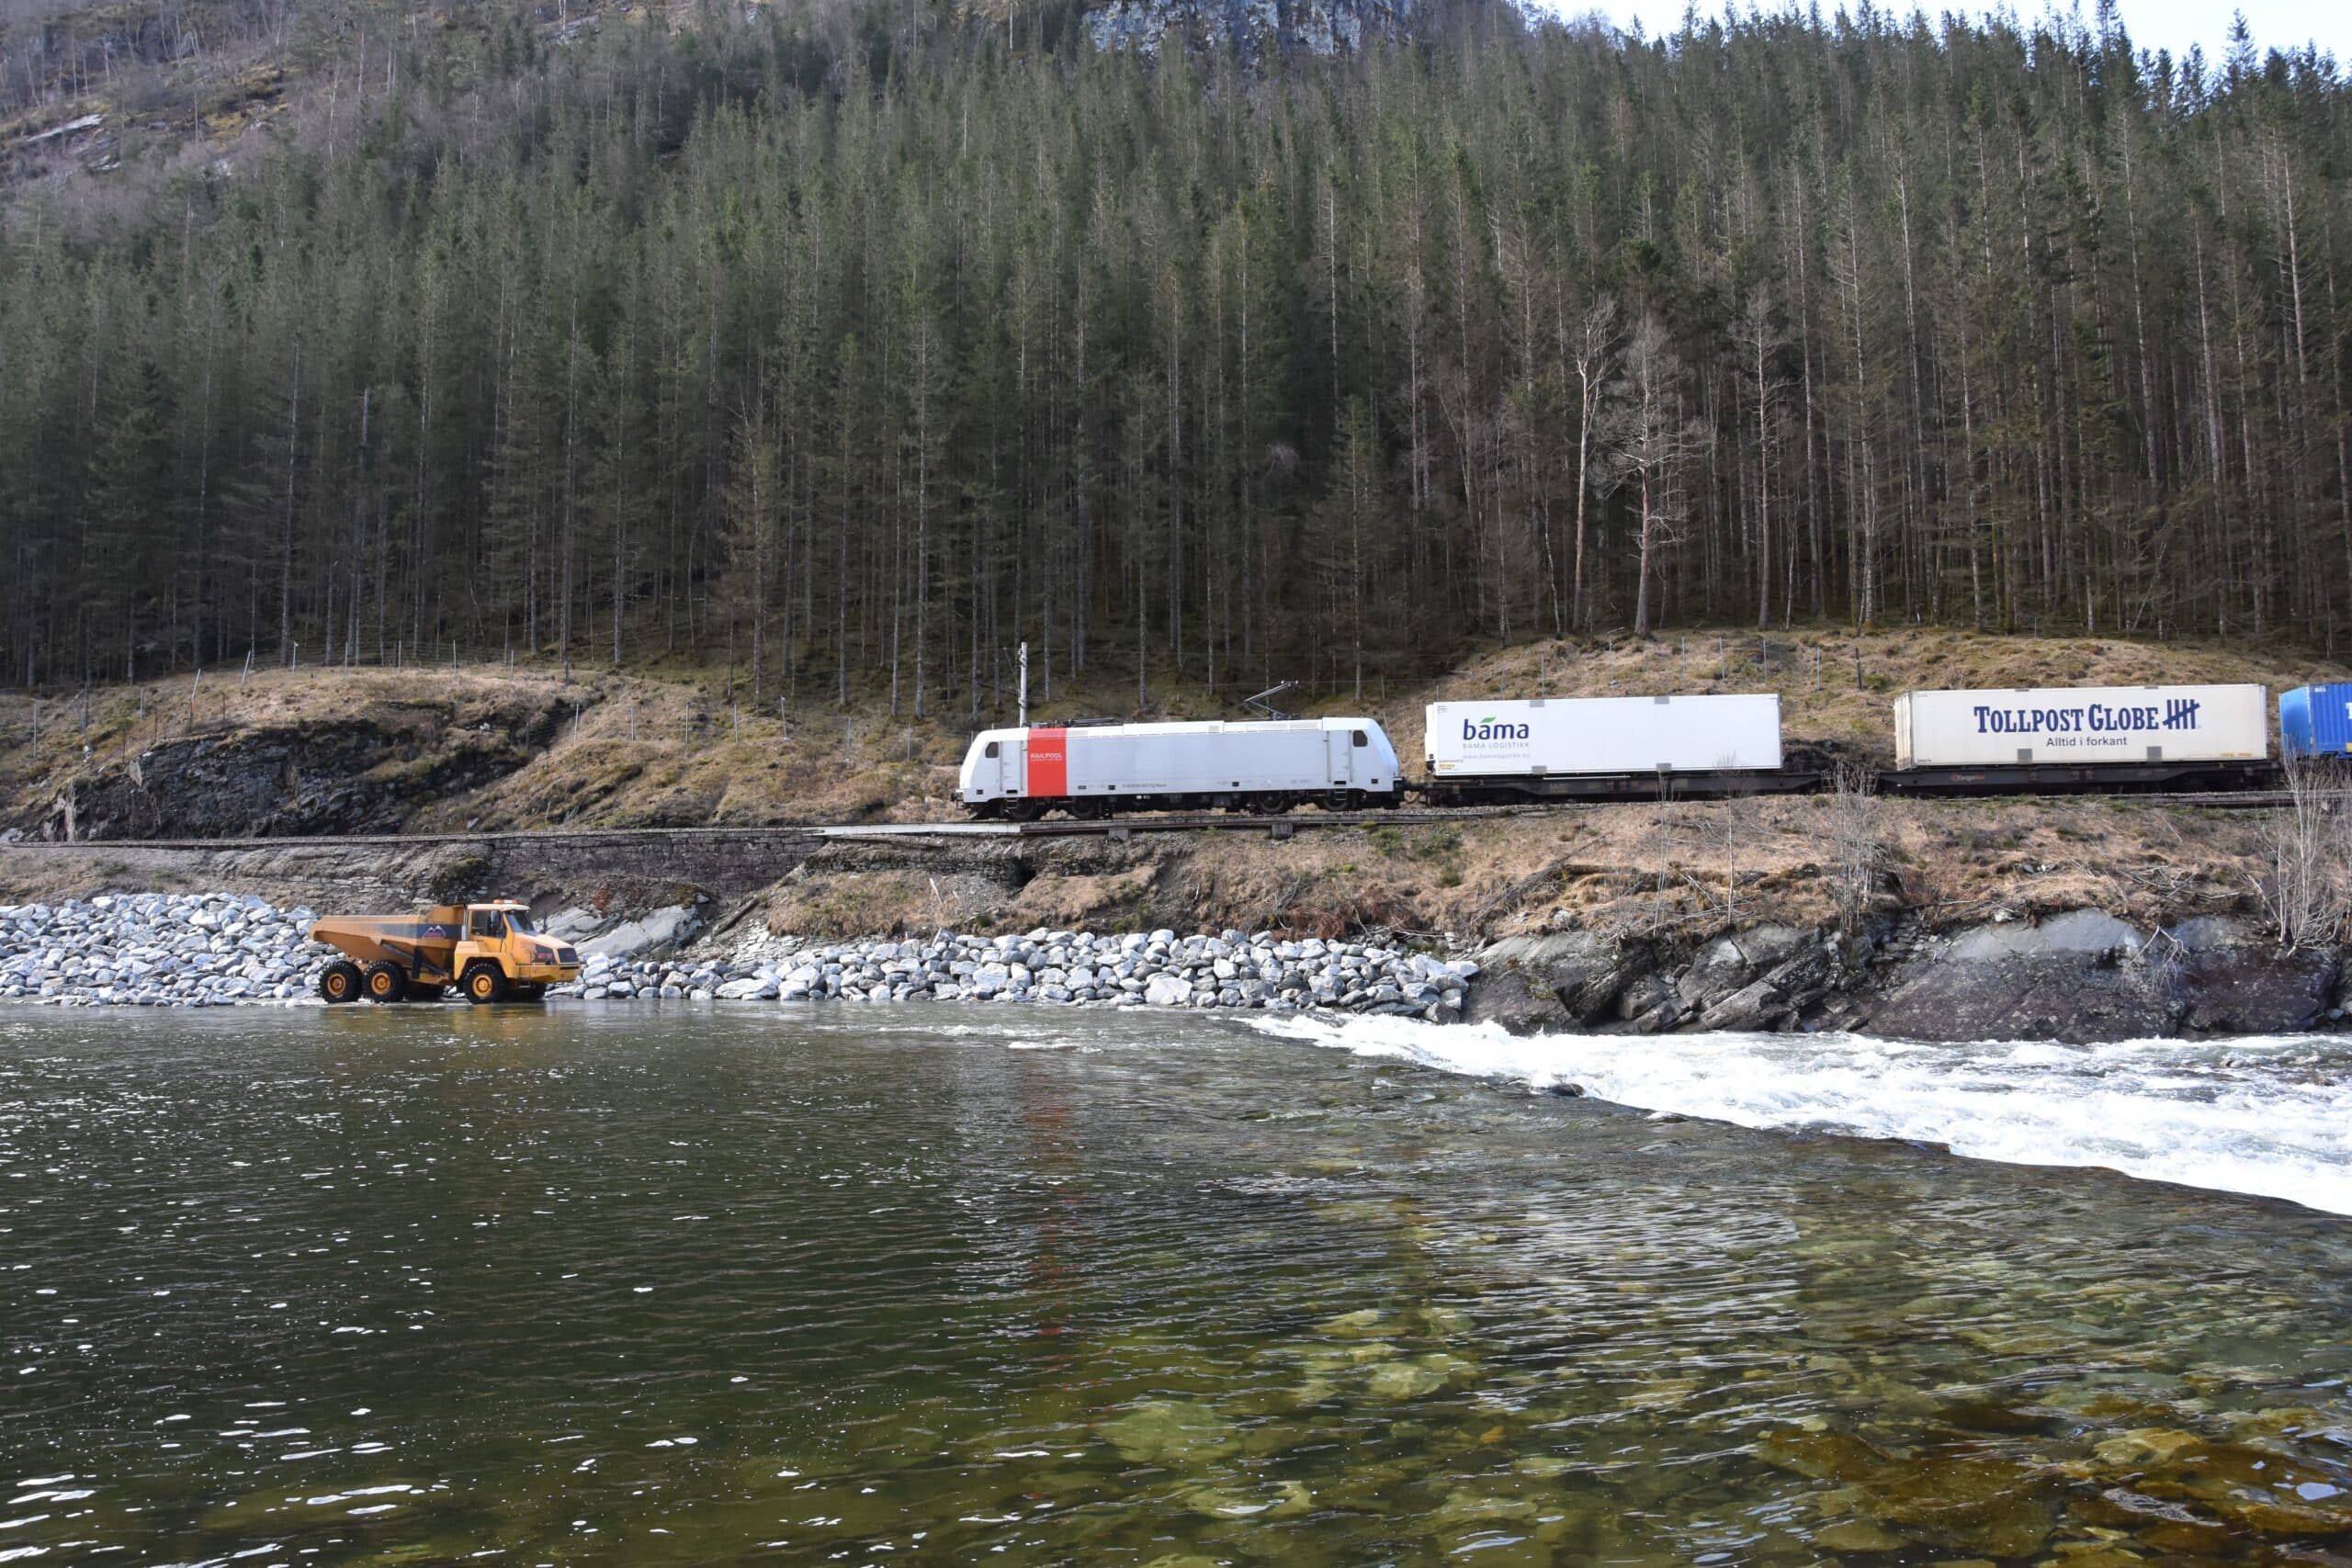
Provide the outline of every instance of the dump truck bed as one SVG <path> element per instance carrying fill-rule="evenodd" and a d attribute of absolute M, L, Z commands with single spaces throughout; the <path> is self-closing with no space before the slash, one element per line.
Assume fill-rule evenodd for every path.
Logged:
<path fill-rule="evenodd" d="M 416 915 L 380 917 L 334 917 L 319 920 L 311 929 L 311 938 L 333 946 L 356 962 L 364 964 L 386 960 L 396 962 L 423 978 L 449 980 L 455 951 L 466 930 L 462 907 L 437 907 Z"/>

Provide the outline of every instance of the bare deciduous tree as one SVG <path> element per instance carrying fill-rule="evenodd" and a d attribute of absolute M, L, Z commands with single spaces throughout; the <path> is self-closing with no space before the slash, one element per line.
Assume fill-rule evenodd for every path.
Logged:
<path fill-rule="evenodd" d="M 1625 353 L 1626 400 L 1610 422 L 1608 443 L 1616 483 L 1633 492 L 1636 564 L 1634 631 L 1645 637 L 1652 628 L 1652 586 L 1657 573 L 1659 553 L 1677 539 L 1683 514 L 1680 469 L 1705 444 L 1705 430 L 1688 414 L 1684 400 L 1685 368 L 1672 348 L 1665 326 L 1655 313 L 1648 313 L 1635 326 Z"/>
<path fill-rule="evenodd" d="M 2334 945 L 2352 932 L 2352 774 L 2341 761 L 2292 756 L 2283 763 L 2289 803 L 2272 812 L 2258 830 L 2264 862 L 2253 889 L 2278 942 L 2285 951 Z"/>
<path fill-rule="evenodd" d="M 1603 412 L 1616 366 L 1618 328 L 1616 301 L 1605 294 L 1595 300 L 1579 320 L 1572 342 L 1563 345 L 1577 379 L 1578 398 L 1576 496 L 1572 573 L 1571 624 L 1580 631 L 1587 626 L 1586 574 L 1589 500 L 1592 483 L 1591 462 L 1596 424 Z"/>
<path fill-rule="evenodd" d="M 1869 911 L 1884 851 L 1877 818 L 1873 776 L 1867 769 L 1842 763 L 1834 772 L 1828 807 L 1831 857 L 1830 880 L 1839 930 L 1849 937 L 1857 933 Z"/>

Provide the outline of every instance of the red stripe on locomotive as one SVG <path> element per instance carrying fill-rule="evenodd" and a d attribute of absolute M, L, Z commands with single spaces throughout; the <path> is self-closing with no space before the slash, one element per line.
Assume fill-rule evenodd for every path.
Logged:
<path fill-rule="evenodd" d="M 1027 732 L 1026 748 L 1027 776 L 1026 794 L 1032 797 L 1057 797 L 1068 795 L 1067 729 L 1063 728 L 1033 728 Z"/>

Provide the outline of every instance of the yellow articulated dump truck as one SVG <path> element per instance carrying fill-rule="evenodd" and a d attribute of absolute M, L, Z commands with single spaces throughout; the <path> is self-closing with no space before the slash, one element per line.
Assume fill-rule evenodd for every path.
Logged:
<path fill-rule="evenodd" d="M 345 956 L 329 964 L 319 979 L 320 994 L 332 1005 L 365 997 L 382 1003 L 439 997 L 448 986 L 457 985 L 471 1004 L 540 999 L 549 986 L 570 982 L 581 973 L 578 953 L 570 943 L 534 932 L 527 907 L 513 901 L 434 907 L 412 916 L 327 918 L 311 927 L 311 939 L 334 946 Z"/>

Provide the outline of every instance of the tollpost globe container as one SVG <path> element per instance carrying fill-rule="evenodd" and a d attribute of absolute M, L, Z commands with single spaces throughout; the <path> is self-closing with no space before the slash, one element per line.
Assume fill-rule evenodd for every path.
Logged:
<path fill-rule="evenodd" d="M 2267 688 L 2250 684 L 1928 691 L 1906 693 L 1894 705 L 1897 769 L 2055 764 L 2258 761 L 2269 756 Z"/>

